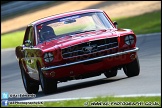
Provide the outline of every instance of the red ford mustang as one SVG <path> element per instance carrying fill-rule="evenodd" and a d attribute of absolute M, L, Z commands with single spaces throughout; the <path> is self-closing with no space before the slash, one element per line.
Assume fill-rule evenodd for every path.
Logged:
<path fill-rule="evenodd" d="M 69 80 L 86 78 L 100 75 L 103 73 L 107 78 L 116 76 L 118 70 L 123 68 L 125 74 L 129 77 L 131 77 L 139 75 L 140 69 L 137 52 L 140 49 L 136 47 L 136 36 L 131 29 L 119 29 L 116 22 L 112 22 L 108 15 L 104 11 L 96 9 L 86 9 L 88 10 L 83 10 L 65 13 L 52 16 L 37 20 L 28 25 L 25 32 L 24 39 L 22 45 L 16 47 L 15 51 L 17 59 L 19 63 L 20 68 L 23 82 L 26 92 L 30 94 L 33 93 L 37 93 L 39 89 L 39 85 L 41 85 L 42 90 L 45 94 L 52 93 L 57 90 L 57 82 L 65 82 Z"/>

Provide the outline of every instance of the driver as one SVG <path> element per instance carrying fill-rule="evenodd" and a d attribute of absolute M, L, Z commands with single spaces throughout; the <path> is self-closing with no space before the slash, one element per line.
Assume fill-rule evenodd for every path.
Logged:
<path fill-rule="evenodd" d="M 43 41 L 48 40 L 54 38 L 56 37 L 54 36 L 56 36 L 52 27 L 48 26 L 43 26 L 41 30 L 40 31 L 40 41 Z"/>

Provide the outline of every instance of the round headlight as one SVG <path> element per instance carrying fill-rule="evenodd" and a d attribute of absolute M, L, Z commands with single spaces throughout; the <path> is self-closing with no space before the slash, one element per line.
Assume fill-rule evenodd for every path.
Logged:
<path fill-rule="evenodd" d="M 134 36 L 130 35 L 129 35 L 125 37 L 125 43 L 128 45 L 132 45 L 134 42 Z"/>
<path fill-rule="evenodd" d="M 55 56 L 51 53 L 49 52 L 44 54 L 44 58 L 45 62 L 49 62 L 53 61 L 54 57 Z"/>

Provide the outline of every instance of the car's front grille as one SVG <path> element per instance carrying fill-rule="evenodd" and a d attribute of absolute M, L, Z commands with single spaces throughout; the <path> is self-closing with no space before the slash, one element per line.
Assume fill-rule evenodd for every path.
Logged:
<path fill-rule="evenodd" d="M 80 44 L 73 46 L 63 49 L 62 50 L 62 54 L 63 58 L 70 58 L 79 56 L 90 55 L 96 53 L 98 53 L 106 51 L 107 52 L 102 54 L 105 55 L 112 53 L 110 54 L 115 53 L 116 53 L 118 48 L 118 44 L 117 37 L 115 38 L 110 38 L 98 40 L 88 42 Z M 98 56 L 100 56 L 99 53 Z"/>

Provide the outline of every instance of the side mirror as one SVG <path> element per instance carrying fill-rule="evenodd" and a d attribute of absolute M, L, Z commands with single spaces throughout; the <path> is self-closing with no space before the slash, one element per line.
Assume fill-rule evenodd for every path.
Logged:
<path fill-rule="evenodd" d="M 27 47 L 31 47 L 31 41 L 30 40 L 26 40 L 25 43 L 26 48 Z"/>
<path fill-rule="evenodd" d="M 113 23 L 117 29 L 117 27 L 118 23 L 115 21 Z"/>

